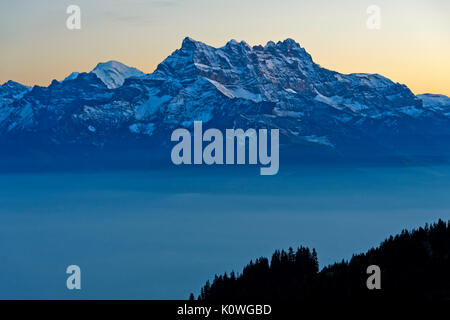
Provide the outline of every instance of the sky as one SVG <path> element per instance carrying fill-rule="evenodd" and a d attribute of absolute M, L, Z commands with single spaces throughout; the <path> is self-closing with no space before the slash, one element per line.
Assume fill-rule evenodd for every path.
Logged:
<path fill-rule="evenodd" d="M 324 67 L 343 73 L 363 72 L 381 74 L 396 82 L 406 84 L 415 94 L 430 93 L 450 94 L 450 0 L 209 0 L 0 0 L 0 83 L 12 80 L 28 85 L 47 85 L 54 79 L 61 80 L 73 71 L 84 72 L 92 70 L 98 62 L 117 60 L 148 73 L 152 72 L 161 61 L 181 46 L 182 39 L 187 36 L 216 47 L 224 46 L 230 39 L 243 40 L 252 45 L 264 44 L 271 40 L 276 42 L 288 38 L 294 39 L 312 55 L 314 61 Z M 66 27 L 67 7 L 74 4 L 81 8 L 81 30 L 70 30 Z M 380 29 L 369 29 L 366 23 L 371 14 L 366 11 L 371 4 L 380 7 Z"/>

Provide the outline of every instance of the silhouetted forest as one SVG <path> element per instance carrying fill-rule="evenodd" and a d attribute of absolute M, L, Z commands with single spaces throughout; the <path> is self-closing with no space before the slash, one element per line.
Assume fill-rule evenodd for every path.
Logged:
<path fill-rule="evenodd" d="M 291 248 L 287 251 L 275 251 L 270 260 L 263 257 L 249 263 L 240 274 L 233 273 L 216 276 L 212 284 L 208 281 L 202 289 L 198 299 L 207 301 L 228 300 L 249 300 L 256 301 L 291 300 L 362 300 L 366 299 L 395 300 L 399 299 L 436 300 L 450 300 L 450 223 L 439 222 L 409 232 L 405 230 L 395 237 L 391 236 L 378 247 L 370 249 L 367 253 L 353 256 L 350 261 L 344 261 L 325 267 L 320 272 L 316 250 L 302 247 L 295 251 Z M 368 290 L 366 283 L 368 278 L 367 269 L 369 265 L 378 265 L 381 270 L 381 290 Z"/>

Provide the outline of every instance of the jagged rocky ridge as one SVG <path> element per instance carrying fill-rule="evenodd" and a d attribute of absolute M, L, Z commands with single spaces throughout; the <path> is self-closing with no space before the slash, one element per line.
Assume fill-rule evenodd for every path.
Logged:
<path fill-rule="evenodd" d="M 396 159 L 411 161 L 426 159 L 436 161 L 448 159 L 450 152 L 450 98 L 439 95 L 415 95 L 404 85 L 395 83 L 380 75 L 356 73 L 346 75 L 323 68 L 314 62 L 311 57 L 298 43 L 290 39 L 277 43 L 269 42 L 264 46 L 250 46 L 244 42 L 230 41 L 222 48 L 215 48 L 186 37 L 180 49 L 175 51 L 159 65 L 154 73 L 146 74 L 115 61 L 101 64 L 89 73 L 74 73 L 62 81 L 54 81 L 47 87 L 36 86 L 31 89 L 11 81 L 0 87 L 0 144 L 4 159 L 11 155 L 15 160 L 27 158 L 37 161 L 42 158 L 55 159 L 61 154 L 73 159 L 92 156 L 99 161 L 107 161 L 113 155 L 117 158 L 128 158 L 118 162 L 126 166 L 127 161 L 146 161 L 166 157 L 172 130 L 179 127 L 192 128 L 193 121 L 202 120 L 205 127 L 228 128 L 280 128 L 282 148 L 281 161 L 352 160 L 382 161 Z M 97 156 L 102 153 L 109 154 L 104 158 Z"/>

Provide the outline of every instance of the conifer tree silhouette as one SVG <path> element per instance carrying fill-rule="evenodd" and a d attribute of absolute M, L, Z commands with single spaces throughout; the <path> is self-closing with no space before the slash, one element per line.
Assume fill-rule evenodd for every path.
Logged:
<path fill-rule="evenodd" d="M 211 284 L 208 280 L 199 295 L 200 300 L 300 300 L 347 300 L 382 299 L 450 300 L 450 223 L 440 220 L 436 223 L 424 226 L 412 231 L 403 230 L 399 235 L 388 237 L 379 247 L 370 249 L 366 253 L 355 255 L 348 261 L 343 261 L 324 267 L 320 272 L 317 253 L 315 249 L 300 247 L 295 251 L 291 247 L 286 251 L 275 250 L 270 260 L 262 257 L 244 267 L 241 274 L 237 274 L 233 271 L 230 275 L 216 276 Z M 371 265 L 378 265 L 381 269 L 382 290 L 369 290 L 366 285 L 367 269 Z"/>

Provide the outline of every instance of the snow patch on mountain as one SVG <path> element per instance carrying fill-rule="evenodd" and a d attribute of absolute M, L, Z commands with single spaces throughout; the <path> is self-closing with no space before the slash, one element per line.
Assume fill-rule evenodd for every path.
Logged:
<path fill-rule="evenodd" d="M 115 61 L 110 61 L 103 63 L 99 63 L 91 72 L 97 75 L 102 81 L 109 89 L 113 89 L 122 86 L 126 78 L 139 77 L 144 75 L 143 72 L 133 67 L 129 67 L 122 63 Z"/>
<path fill-rule="evenodd" d="M 14 101 L 20 99 L 27 93 L 31 90 L 31 87 L 26 86 L 14 81 L 9 80 L 7 82 L 0 86 L 0 107 L 5 106 L 12 103 Z M 0 112 L 0 116 L 1 118 L 1 114 Z"/>
<path fill-rule="evenodd" d="M 63 82 L 73 80 L 77 78 L 80 74 L 79 72 L 73 72 L 63 80 Z"/>
<path fill-rule="evenodd" d="M 408 106 L 398 109 L 402 112 L 408 115 L 413 117 L 417 117 L 421 115 L 421 114 L 425 111 L 420 109 L 413 106 Z"/>
<path fill-rule="evenodd" d="M 138 134 L 142 134 L 146 135 L 151 136 L 155 130 L 155 125 L 152 123 L 146 124 L 140 123 L 136 123 L 129 126 L 129 130 L 133 133 Z"/>
<path fill-rule="evenodd" d="M 423 106 L 427 108 L 438 109 L 446 108 L 450 108 L 450 99 L 448 96 L 437 94 L 421 94 L 416 96 L 423 101 Z"/>
<path fill-rule="evenodd" d="M 109 62 L 100 63 L 90 72 L 94 74 L 110 89 L 114 89 L 119 87 L 123 85 L 125 79 L 133 77 L 140 77 L 146 75 L 143 72 L 133 67 L 129 67 L 122 63 L 117 61 L 107 61 Z M 81 73 L 79 72 L 73 72 L 62 81 L 64 84 L 64 82 L 77 79 Z"/>
<path fill-rule="evenodd" d="M 326 146 L 333 148 L 334 148 L 334 145 L 329 141 L 328 137 L 324 136 L 321 136 L 312 135 L 308 136 L 303 136 L 302 138 L 309 142 L 314 143 L 320 144 Z"/>
<path fill-rule="evenodd" d="M 168 95 L 164 95 L 160 97 L 155 95 L 156 96 L 152 96 L 141 104 L 135 107 L 135 116 L 137 120 L 145 120 L 147 119 L 156 113 L 160 109 L 161 105 L 162 105 L 172 99 L 172 96 Z"/>

